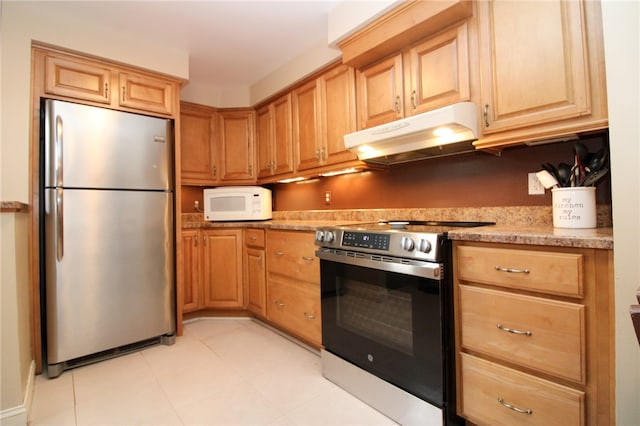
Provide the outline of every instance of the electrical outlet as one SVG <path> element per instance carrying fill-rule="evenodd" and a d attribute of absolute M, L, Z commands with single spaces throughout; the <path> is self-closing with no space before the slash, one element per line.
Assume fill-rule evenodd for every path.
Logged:
<path fill-rule="evenodd" d="M 533 173 L 528 173 L 528 195 L 543 195 L 545 192 L 545 188 L 537 177 L 535 172 L 531 172 Z"/>
<path fill-rule="evenodd" d="M 330 205 L 331 203 L 331 192 L 329 191 L 325 191 L 324 196 L 324 204 L 326 205 Z"/>

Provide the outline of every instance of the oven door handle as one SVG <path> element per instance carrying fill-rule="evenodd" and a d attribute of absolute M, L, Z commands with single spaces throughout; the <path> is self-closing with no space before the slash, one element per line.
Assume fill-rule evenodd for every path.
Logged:
<path fill-rule="evenodd" d="M 347 255 L 346 252 L 338 254 L 335 250 L 321 250 L 316 251 L 316 256 L 323 260 L 380 270 L 437 280 L 443 280 L 443 265 L 439 263 L 413 260 L 407 260 L 382 256 L 372 255 L 350 252 Z"/>

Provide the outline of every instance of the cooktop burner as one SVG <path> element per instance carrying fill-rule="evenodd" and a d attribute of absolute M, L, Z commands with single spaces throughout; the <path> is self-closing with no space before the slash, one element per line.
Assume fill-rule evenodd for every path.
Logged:
<path fill-rule="evenodd" d="M 382 221 L 331 227 L 322 227 L 317 229 L 315 243 L 327 249 L 333 249 L 380 254 L 433 261 L 438 261 L 442 258 L 439 252 L 440 242 L 447 240 L 447 232 L 456 229 L 492 225 L 496 222 L 446 221 L 387 220 Z"/>

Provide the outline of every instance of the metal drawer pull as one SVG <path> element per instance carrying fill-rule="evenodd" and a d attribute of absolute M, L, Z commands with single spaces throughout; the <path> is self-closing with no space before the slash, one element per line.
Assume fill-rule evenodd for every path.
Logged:
<path fill-rule="evenodd" d="M 285 303 L 281 302 L 278 300 L 276 300 L 275 303 L 279 308 L 281 308 L 285 306 Z"/>
<path fill-rule="evenodd" d="M 253 241 L 257 240 L 257 236 L 253 235 L 252 236 L 251 234 L 250 239 Z"/>
<path fill-rule="evenodd" d="M 309 262 L 314 260 L 314 258 L 305 256 L 302 256 L 302 259 Z"/>
<path fill-rule="evenodd" d="M 284 255 L 284 252 L 280 251 L 276 251 L 273 253 L 277 256 L 281 256 Z"/>
<path fill-rule="evenodd" d="M 497 326 L 498 329 L 514 334 L 521 335 L 531 336 L 533 332 L 529 331 L 522 331 L 515 329 L 508 328 L 503 326 L 502 324 L 498 323 Z"/>
<path fill-rule="evenodd" d="M 312 314 L 307 314 L 309 313 L 305 312 L 304 313 L 305 318 L 312 320 L 313 320 L 317 317 L 316 316 Z"/>
<path fill-rule="evenodd" d="M 498 398 L 498 402 L 505 407 L 516 412 L 524 414 L 531 414 L 534 412 L 530 409 L 522 409 L 520 408 L 504 402 L 503 398 L 499 397 Z"/>
<path fill-rule="evenodd" d="M 495 266 L 495 270 L 504 272 L 513 273 L 518 273 L 529 274 L 531 270 L 527 269 L 518 269 L 506 268 L 499 266 Z"/>

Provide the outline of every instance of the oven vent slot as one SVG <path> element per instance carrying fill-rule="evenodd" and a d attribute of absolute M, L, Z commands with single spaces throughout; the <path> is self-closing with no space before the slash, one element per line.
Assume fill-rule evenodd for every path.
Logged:
<path fill-rule="evenodd" d="M 362 253 L 356 252 L 346 251 L 348 252 L 344 252 L 344 255 L 348 256 L 346 257 L 359 258 L 365 258 L 366 256 L 366 255 Z"/>
<path fill-rule="evenodd" d="M 393 258 L 387 257 L 382 257 L 382 261 L 385 262 L 391 263 L 395 263 L 395 260 Z"/>

